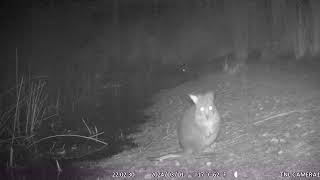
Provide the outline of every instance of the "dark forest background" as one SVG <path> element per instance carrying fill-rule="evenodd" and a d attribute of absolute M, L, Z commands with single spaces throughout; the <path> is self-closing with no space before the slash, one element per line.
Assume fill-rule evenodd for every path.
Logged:
<path fill-rule="evenodd" d="M 148 1 L 141 0 L 133 1 L 125 0 L 103 1 L 61 1 L 53 0 L 39 1 L 10 1 L 3 3 L 1 13 L 2 23 L 1 73 L 2 85 L 7 84 L 15 80 L 7 77 L 15 77 L 15 64 L 16 54 L 19 58 L 19 74 L 30 73 L 48 75 L 52 80 L 52 86 L 58 88 L 63 81 L 67 82 L 78 81 L 73 86 L 80 86 L 91 92 L 94 86 L 86 87 L 84 77 L 93 80 L 97 73 L 110 73 L 122 68 L 126 70 L 135 69 L 151 71 L 160 64 L 177 64 L 181 62 L 200 62 L 232 54 L 237 59 L 245 60 L 252 54 L 258 54 L 258 57 L 291 56 L 297 59 L 306 56 L 314 56 L 318 54 L 320 49 L 319 26 L 320 3 L 316 0 L 244 0 L 240 1 L 226 0 L 209 0 L 197 1 L 193 0 L 181 1 L 158 0 Z"/>

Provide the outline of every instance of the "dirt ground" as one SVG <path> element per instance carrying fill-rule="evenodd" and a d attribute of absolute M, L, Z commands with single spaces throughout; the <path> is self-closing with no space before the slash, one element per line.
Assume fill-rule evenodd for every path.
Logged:
<path fill-rule="evenodd" d="M 238 74 L 232 75 L 221 72 L 206 75 L 180 85 L 172 89 L 163 90 L 153 97 L 154 104 L 146 109 L 145 114 L 151 119 L 140 128 L 141 131 L 131 136 L 139 146 L 134 149 L 127 150 L 109 159 L 105 159 L 98 162 L 83 163 L 79 166 L 85 169 L 94 169 L 98 172 L 89 176 L 84 179 L 108 179 L 126 177 L 130 179 L 235 179 L 236 175 L 238 179 L 278 179 L 287 177 L 283 179 L 305 179 L 298 176 L 315 176 L 320 177 L 320 135 L 319 131 L 320 123 L 320 62 L 315 60 L 299 60 L 293 63 L 282 61 L 275 63 L 252 64 Z M 222 118 L 222 123 L 219 135 L 215 143 L 205 151 L 202 156 L 198 156 L 164 160 L 160 162 L 149 161 L 147 158 L 180 150 L 176 134 L 176 124 L 182 115 L 185 109 L 191 105 L 186 94 L 214 90 L 216 94 L 216 104 Z"/>

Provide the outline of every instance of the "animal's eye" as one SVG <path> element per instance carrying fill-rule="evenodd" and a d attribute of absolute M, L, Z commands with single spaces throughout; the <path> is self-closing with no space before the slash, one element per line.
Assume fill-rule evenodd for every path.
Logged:
<path fill-rule="evenodd" d="M 209 110 L 213 110 L 213 107 L 211 106 L 209 106 Z"/>
<path fill-rule="evenodd" d="M 204 107 L 202 107 L 201 106 L 200 111 L 204 111 Z"/>

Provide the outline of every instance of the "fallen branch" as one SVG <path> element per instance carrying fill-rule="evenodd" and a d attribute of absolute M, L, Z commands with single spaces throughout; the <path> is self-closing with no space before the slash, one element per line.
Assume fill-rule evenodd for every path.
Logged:
<path fill-rule="evenodd" d="M 102 141 L 92 137 L 96 137 L 98 135 L 88 136 L 90 137 L 86 136 L 78 135 L 66 134 L 68 135 L 62 134 L 64 135 L 59 135 L 49 136 L 38 140 L 34 142 L 28 146 L 27 145 L 27 149 L 28 149 L 32 146 L 41 142 L 45 140 L 54 138 L 59 137 L 76 137 L 83 138 L 95 141 L 105 145 L 108 145 L 108 143 Z M 104 133 L 102 132 L 103 133 L 98 133 L 100 134 Z"/>
<path fill-rule="evenodd" d="M 254 123 L 254 125 L 258 125 L 266 121 L 279 117 L 286 116 L 293 113 L 305 113 L 307 112 L 320 110 L 320 108 L 314 108 L 316 109 L 302 110 L 293 110 L 291 111 L 278 114 L 272 115 L 268 117 L 262 119 Z"/>

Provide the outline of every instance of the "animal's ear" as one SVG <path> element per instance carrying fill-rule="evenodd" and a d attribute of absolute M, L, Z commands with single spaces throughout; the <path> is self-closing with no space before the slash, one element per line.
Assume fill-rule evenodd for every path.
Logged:
<path fill-rule="evenodd" d="M 191 94 L 189 94 L 189 96 L 194 103 L 197 104 L 198 100 L 198 96 Z"/>

